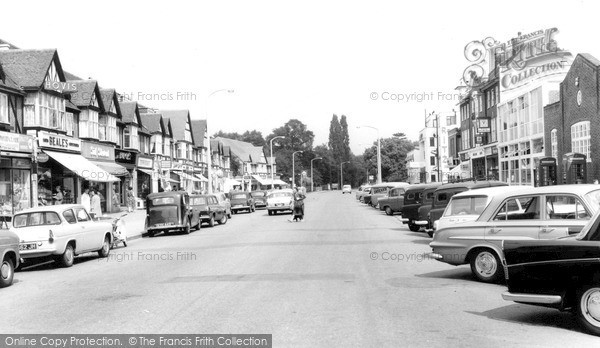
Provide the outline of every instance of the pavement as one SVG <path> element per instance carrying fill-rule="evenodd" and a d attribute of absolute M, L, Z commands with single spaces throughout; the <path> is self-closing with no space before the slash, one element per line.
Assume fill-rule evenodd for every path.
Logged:
<path fill-rule="evenodd" d="M 473 280 L 469 266 L 454 267 L 428 258 L 430 238 L 423 233 L 412 232 L 395 218 L 358 202 L 354 196 L 334 191 L 310 194 L 305 201 L 305 222 L 288 223 L 289 214 L 268 215 L 266 210 L 237 214 L 224 225 L 206 226 L 188 235 L 177 233 L 140 239 L 126 247 L 113 248 L 108 258 L 100 258 L 94 253 L 78 256 L 72 268 L 58 268 L 51 262 L 31 267 L 15 274 L 15 284 L 1 290 L 0 313 L 0 325 L 4 332 L 31 333 L 102 333 L 175 333 L 192 334 L 222 333 L 273 334 L 273 347 L 450 347 L 591 347 L 598 346 L 598 338 L 584 333 L 570 313 L 504 301 L 500 296 L 507 288 L 501 284 L 485 284 Z M 139 210 L 130 217 L 132 227 L 137 225 L 144 214 Z M 142 232 L 133 227 L 131 234 Z"/>

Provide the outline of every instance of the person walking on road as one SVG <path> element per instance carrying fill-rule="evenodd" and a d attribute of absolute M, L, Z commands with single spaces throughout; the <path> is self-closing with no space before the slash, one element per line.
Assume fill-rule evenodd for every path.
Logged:
<path fill-rule="evenodd" d="M 295 187 L 295 191 L 293 195 L 294 200 L 293 215 L 293 219 L 288 220 L 291 222 L 294 221 L 298 221 L 302 222 L 304 217 L 304 200 L 306 197 L 302 191 L 300 191 L 298 187 Z"/>

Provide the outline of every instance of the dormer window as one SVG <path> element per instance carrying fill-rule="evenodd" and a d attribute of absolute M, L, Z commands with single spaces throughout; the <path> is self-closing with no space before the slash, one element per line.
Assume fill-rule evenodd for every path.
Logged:
<path fill-rule="evenodd" d="M 0 93 L 0 123 L 9 123 L 8 100 L 8 96 L 5 94 Z"/>
<path fill-rule="evenodd" d="M 92 93 L 91 101 L 91 105 L 97 107 L 98 107 L 97 96 L 96 98 L 96 93 Z"/>

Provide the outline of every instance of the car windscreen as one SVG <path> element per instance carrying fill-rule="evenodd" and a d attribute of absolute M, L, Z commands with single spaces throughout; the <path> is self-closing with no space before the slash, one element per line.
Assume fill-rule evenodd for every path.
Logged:
<path fill-rule="evenodd" d="M 251 196 L 254 197 L 264 197 L 265 195 L 265 193 L 263 192 L 255 192 L 251 193 Z"/>
<path fill-rule="evenodd" d="M 160 198 L 156 198 L 152 199 L 152 205 L 155 206 L 166 205 L 170 205 L 175 204 L 175 197 L 162 197 Z"/>
<path fill-rule="evenodd" d="M 483 211 L 487 205 L 488 201 L 488 196 L 466 196 L 464 197 L 453 197 L 445 211 L 444 216 L 472 215 L 480 215 Z"/>
<path fill-rule="evenodd" d="M 33 212 L 29 213 L 26 213 L 15 215 L 13 219 L 13 227 L 17 228 L 50 225 L 57 225 L 61 223 L 61 221 L 57 213 L 53 212 Z"/>
<path fill-rule="evenodd" d="M 191 197 L 190 200 L 190 204 L 193 205 L 206 205 L 207 203 L 206 197 Z"/>
<path fill-rule="evenodd" d="M 246 199 L 246 194 L 233 194 L 232 197 L 232 199 Z"/>
<path fill-rule="evenodd" d="M 273 193 L 269 194 L 267 198 L 279 198 L 292 197 L 292 195 L 291 193 L 283 192 L 279 192 L 277 193 Z"/>
<path fill-rule="evenodd" d="M 600 206 L 600 188 L 599 190 L 595 190 L 588 193 L 584 195 L 585 199 L 589 202 L 591 203 L 591 205 L 592 209 L 597 210 Z"/>

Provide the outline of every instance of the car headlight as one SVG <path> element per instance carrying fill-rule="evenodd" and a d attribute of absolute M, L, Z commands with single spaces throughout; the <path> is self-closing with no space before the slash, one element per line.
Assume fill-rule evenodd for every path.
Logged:
<path fill-rule="evenodd" d="M 433 229 L 436 230 L 437 230 L 439 224 L 439 220 L 436 220 L 433 224 Z"/>

